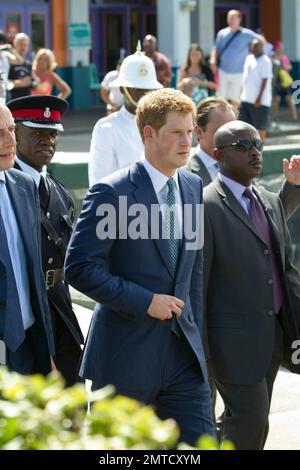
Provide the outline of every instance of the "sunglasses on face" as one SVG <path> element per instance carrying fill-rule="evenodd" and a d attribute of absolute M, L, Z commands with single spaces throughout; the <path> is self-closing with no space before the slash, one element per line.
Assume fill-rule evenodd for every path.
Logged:
<path fill-rule="evenodd" d="M 235 148 L 237 151 L 242 152 L 246 152 L 250 150 L 253 146 L 258 150 L 262 150 L 263 146 L 263 142 L 259 139 L 254 139 L 253 141 L 251 140 L 241 140 L 234 142 L 231 143 L 231 144 L 219 147 L 217 148 L 220 150 L 231 147 Z"/>

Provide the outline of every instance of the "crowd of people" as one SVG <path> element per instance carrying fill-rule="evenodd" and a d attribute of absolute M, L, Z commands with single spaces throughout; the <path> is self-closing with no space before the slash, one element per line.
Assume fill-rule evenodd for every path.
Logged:
<path fill-rule="evenodd" d="M 27 96 L 17 96 L 0 105 L 0 340 L 0 363 L 21 374 L 42 373 L 57 369 L 65 379 L 67 386 L 86 379 L 91 380 L 93 391 L 112 383 L 117 392 L 154 406 L 158 416 L 177 420 L 181 440 L 193 446 L 202 434 L 232 441 L 237 449 L 263 449 L 268 433 L 268 419 L 274 382 L 281 363 L 298 374 L 300 366 L 293 361 L 292 343 L 300 338 L 300 276 L 293 264 L 291 244 L 287 221 L 300 205 L 300 155 L 283 160 L 284 182 L 278 194 L 271 193 L 255 182 L 262 169 L 263 127 L 248 121 L 259 118 L 262 124 L 266 115 L 254 111 L 267 106 L 264 96 L 269 95 L 270 63 L 263 51 L 262 39 L 239 29 L 240 15 L 235 10 L 228 13 L 230 44 L 226 31 L 219 35 L 211 59 L 212 69 L 203 62 L 203 51 L 193 43 L 179 77 L 178 90 L 170 88 L 171 70 L 166 58 L 156 51 L 156 39 L 148 35 L 144 41 L 145 54 L 139 49 L 124 59 L 116 73 L 106 80 L 105 97 L 109 105 L 115 106 L 110 90 L 118 89 L 121 107 L 97 122 L 92 133 L 89 163 L 89 188 L 75 227 L 73 200 L 61 183 L 48 174 L 47 167 L 54 155 L 59 131 L 63 131 L 63 115 L 69 107 L 64 98 L 70 91 L 56 76 L 54 55 L 44 49 L 37 53 L 32 69 L 25 64 L 26 36 L 15 38 L 15 49 L 9 54 L 15 86 L 11 91 L 23 88 L 28 91 Z M 69 284 L 97 302 L 85 344 L 72 306 Z M 241 41 L 239 59 L 243 59 L 246 72 L 236 63 L 230 72 L 226 57 L 235 41 Z M 242 88 L 252 73 L 262 78 L 257 95 Z M 217 389 L 224 401 L 224 412 L 218 421 L 215 416 L 215 399 Z M 217 74 L 225 96 L 214 96 Z M 199 144 L 191 155 L 193 132 Z M 60 86 L 60 96 L 44 93 Z M 239 82 L 242 95 L 236 95 Z M 32 87 L 32 76 L 38 81 Z"/>
<path fill-rule="evenodd" d="M 30 46 L 30 39 L 28 35 L 24 33 L 17 33 L 14 38 L 12 45 L 8 43 L 5 33 L 0 30 L 0 75 L 2 79 L 2 96 L 0 98 L 4 103 L 19 97 L 31 95 L 52 95 L 54 88 L 58 90 L 58 97 L 66 99 L 71 93 L 71 88 L 54 70 L 57 66 L 55 55 L 50 49 L 43 48 L 38 50 L 34 57 L 33 63 L 27 58 Z"/>
<path fill-rule="evenodd" d="M 284 53 L 284 44 L 279 40 L 273 45 L 267 41 L 263 34 L 255 32 L 241 26 L 242 14 L 237 10 L 230 10 L 227 15 L 228 26 L 220 30 L 216 37 L 216 41 L 209 58 L 205 58 L 203 51 L 198 43 L 192 43 L 189 49 L 186 62 L 179 71 L 176 87 L 192 98 L 197 107 L 206 97 L 217 95 L 230 101 L 240 112 L 240 119 L 253 125 L 259 130 L 260 136 L 264 140 L 266 136 L 266 132 L 271 123 L 276 128 L 279 107 L 283 98 L 289 107 L 293 120 L 298 121 L 298 112 L 292 97 L 293 90 L 292 85 L 294 80 L 291 75 L 292 66 L 288 58 Z M 147 34 L 143 43 L 145 54 L 153 60 L 155 66 L 158 79 L 163 86 L 170 86 L 171 78 L 171 64 L 165 56 L 156 50 L 157 46 L 156 37 Z M 123 103 L 118 99 L 114 100 L 112 95 L 115 91 L 108 83 L 108 78 L 113 73 L 117 75 L 118 71 L 110 72 L 101 83 L 105 90 L 109 90 L 111 94 L 101 91 L 101 97 L 114 111 L 120 108 Z"/>

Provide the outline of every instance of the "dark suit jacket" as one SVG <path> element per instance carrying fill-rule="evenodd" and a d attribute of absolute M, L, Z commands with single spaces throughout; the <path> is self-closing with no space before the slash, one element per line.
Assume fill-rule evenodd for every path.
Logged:
<path fill-rule="evenodd" d="M 278 194 L 281 200 L 287 221 L 293 214 L 300 204 L 300 189 L 290 184 L 285 180 Z M 186 169 L 190 171 L 198 176 L 202 179 L 204 187 L 210 184 L 212 181 L 211 177 L 206 167 L 202 161 L 197 153 L 190 157 L 186 167 Z"/>
<path fill-rule="evenodd" d="M 131 391 L 150 393 L 160 384 L 167 353 L 171 327 L 171 321 L 161 321 L 150 317 L 147 313 L 154 293 L 174 295 L 183 300 L 185 304 L 179 323 L 198 360 L 204 376 L 207 377 L 203 348 L 200 333 L 202 329 L 202 250 L 186 250 L 184 241 L 176 277 L 173 273 L 167 240 L 134 239 L 98 240 L 95 229 L 101 218 L 95 214 L 101 204 L 112 204 L 119 216 L 119 196 L 126 196 L 128 208 L 133 204 L 143 204 L 150 214 L 151 204 L 159 204 L 149 176 L 142 164 L 138 163 L 128 169 L 122 170 L 104 179 L 89 190 L 71 242 L 66 260 L 66 277 L 69 283 L 77 289 L 97 301 L 84 351 L 80 372 L 82 377 L 94 380 L 99 386 L 112 383 L 124 392 Z M 202 183 L 199 178 L 184 170 L 179 170 L 179 182 L 183 203 L 194 206 L 202 202 Z M 120 227 L 117 223 L 117 234 Z M 126 228 L 130 223 L 130 216 Z"/>
<path fill-rule="evenodd" d="M 204 187 L 211 183 L 212 181 L 211 177 L 206 167 L 202 161 L 197 153 L 190 157 L 186 166 L 186 170 L 190 171 L 198 176 L 202 179 Z"/>
<path fill-rule="evenodd" d="M 28 271 L 30 286 L 30 292 L 31 304 L 35 321 L 31 328 L 33 332 L 31 336 L 36 348 L 35 353 L 38 360 L 40 372 L 46 374 L 51 370 L 50 361 L 50 355 L 54 354 L 53 340 L 50 314 L 48 305 L 44 279 L 41 267 L 40 238 L 39 205 L 39 201 L 36 187 L 32 179 L 19 171 L 14 169 L 5 171 L 7 189 L 14 211 L 22 238 L 27 259 Z M 5 303 L 14 299 L 6 299 L 2 281 L 4 277 L 0 275 L 0 295 L 4 301 L 4 315 L 5 313 Z M 0 274 L 5 272 L 4 264 L 0 263 Z"/>
<path fill-rule="evenodd" d="M 270 365 L 274 342 L 275 322 L 272 276 L 270 256 L 267 245 L 260 236 L 246 213 L 229 189 L 218 178 L 204 189 L 205 216 L 204 273 L 204 305 L 208 350 L 208 355 L 212 363 L 214 375 L 218 381 L 235 384 L 253 384 L 261 381 Z M 300 372 L 300 366 L 291 365 L 292 341 L 299 338 L 300 324 L 300 280 L 298 272 L 292 264 L 291 242 L 280 200 L 277 196 L 261 187 L 255 186 L 255 192 L 265 207 L 274 240 L 274 246 L 279 266 L 284 294 L 283 310 L 279 313 L 279 319 L 283 327 L 287 359 L 294 370 Z"/>

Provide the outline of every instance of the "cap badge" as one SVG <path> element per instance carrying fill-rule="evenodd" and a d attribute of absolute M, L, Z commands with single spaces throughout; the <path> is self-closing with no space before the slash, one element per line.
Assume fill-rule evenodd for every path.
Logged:
<path fill-rule="evenodd" d="M 49 107 L 46 107 L 44 113 L 44 117 L 46 118 L 50 118 L 51 114 L 50 109 Z"/>
<path fill-rule="evenodd" d="M 139 75 L 143 77 L 147 75 L 148 75 L 148 71 L 146 66 L 145 64 L 141 64 L 139 68 Z"/>

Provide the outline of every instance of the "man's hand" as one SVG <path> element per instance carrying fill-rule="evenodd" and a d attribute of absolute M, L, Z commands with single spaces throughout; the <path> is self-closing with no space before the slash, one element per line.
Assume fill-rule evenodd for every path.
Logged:
<path fill-rule="evenodd" d="M 257 98 L 255 102 L 254 106 L 257 108 L 261 107 L 261 98 Z"/>
<path fill-rule="evenodd" d="M 161 294 L 154 294 L 153 298 L 147 313 L 152 317 L 161 320 L 171 320 L 174 313 L 178 317 L 181 315 L 182 309 L 185 305 L 183 301 L 173 296 Z"/>
<path fill-rule="evenodd" d="M 286 178 L 289 183 L 293 185 L 300 185 L 300 155 L 293 155 L 289 161 L 286 159 L 283 160 L 283 171 Z"/>

